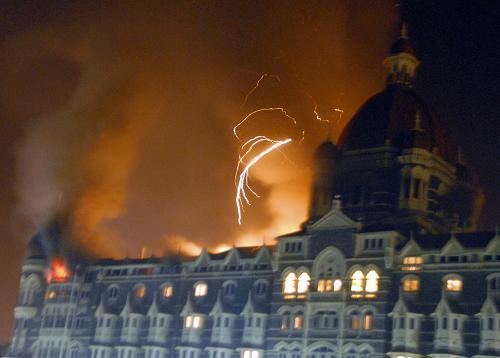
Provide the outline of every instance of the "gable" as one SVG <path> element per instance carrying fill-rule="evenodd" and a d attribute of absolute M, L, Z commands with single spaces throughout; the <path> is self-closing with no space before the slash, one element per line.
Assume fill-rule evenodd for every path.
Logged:
<path fill-rule="evenodd" d="M 464 249 L 462 245 L 458 242 L 454 235 L 446 244 L 441 251 L 442 254 L 451 255 L 449 254 L 454 254 L 458 255 L 462 253 L 463 253 Z"/>
<path fill-rule="evenodd" d="M 312 230 L 321 230 L 344 229 L 354 229 L 358 230 L 361 228 L 361 224 L 352 220 L 348 216 L 344 214 L 339 206 L 333 205 L 331 210 L 322 217 L 317 221 L 309 228 Z"/>

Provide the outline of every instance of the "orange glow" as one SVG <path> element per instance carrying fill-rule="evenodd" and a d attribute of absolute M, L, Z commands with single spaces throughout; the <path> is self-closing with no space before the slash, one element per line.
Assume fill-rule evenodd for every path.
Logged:
<path fill-rule="evenodd" d="M 70 272 L 67 266 L 64 262 L 62 258 L 58 257 L 56 257 L 52 260 L 51 267 L 51 268 L 48 280 L 50 282 L 62 282 L 67 281 L 70 275 Z"/>
<path fill-rule="evenodd" d="M 225 252 L 231 249 L 231 246 L 227 244 L 220 244 L 216 246 L 215 247 L 210 249 L 210 252 L 213 253 L 220 253 Z"/>

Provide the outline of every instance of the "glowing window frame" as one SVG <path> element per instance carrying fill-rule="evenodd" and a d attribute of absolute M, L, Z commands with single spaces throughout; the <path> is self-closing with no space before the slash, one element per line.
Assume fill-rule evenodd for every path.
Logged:
<path fill-rule="evenodd" d="M 207 295 L 208 293 L 208 285 L 207 283 L 203 281 L 199 281 L 194 284 L 193 287 L 194 296 L 197 297 L 203 297 Z"/>

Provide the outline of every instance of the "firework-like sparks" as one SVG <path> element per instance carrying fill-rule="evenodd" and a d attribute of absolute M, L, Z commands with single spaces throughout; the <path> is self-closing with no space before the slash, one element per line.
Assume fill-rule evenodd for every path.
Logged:
<path fill-rule="evenodd" d="M 327 119 L 323 119 L 319 114 L 318 109 L 318 105 L 315 103 L 313 111 L 314 114 L 316 119 L 321 122 L 325 122 L 329 123 L 331 122 Z"/>
<path fill-rule="evenodd" d="M 284 117 L 290 119 L 294 124 L 298 124 L 295 118 L 289 115 L 283 107 L 270 107 L 268 108 L 261 108 L 253 111 L 248 114 L 233 128 L 233 132 L 236 138 L 241 141 L 241 139 L 238 134 L 238 128 L 251 118 L 254 116 L 263 112 L 274 112 L 278 111 L 281 112 Z"/>
<path fill-rule="evenodd" d="M 236 195 L 235 199 L 238 216 L 238 223 L 242 224 L 242 216 L 244 208 L 244 204 L 252 205 L 247 194 L 247 190 L 254 196 L 258 198 L 260 197 L 251 187 L 249 181 L 250 169 L 263 158 L 272 152 L 277 150 L 284 155 L 279 148 L 293 141 L 291 138 L 287 138 L 278 140 L 270 138 L 264 135 L 258 135 L 243 143 L 240 148 L 240 153 L 237 164 L 234 179 L 236 190 Z M 260 108 L 252 111 L 245 116 L 233 129 L 234 136 L 241 142 L 243 141 L 238 132 L 239 127 L 255 116 L 268 112 L 278 112 L 282 118 L 289 120 L 295 125 L 297 124 L 296 119 L 287 113 L 283 107 L 271 107 L 267 108 Z M 258 89 L 265 78 L 272 78 L 279 82 L 280 78 L 275 75 L 266 74 L 260 76 L 256 83 L 246 95 L 242 107 L 245 106 L 250 96 Z M 304 139 L 305 132 L 302 130 L 302 138 L 300 142 Z M 260 149 L 265 145 L 265 149 Z"/>
<path fill-rule="evenodd" d="M 247 104 L 249 97 L 259 88 L 261 84 L 264 79 L 269 78 L 276 80 L 278 82 L 280 82 L 281 81 L 279 76 L 271 74 L 265 73 L 261 75 L 261 76 L 257 81 L 253 88 L 247 93 L 244 99 L 242 106 L 243 108 Z"/>
<path fill-rule="evenodd" d="M 254 191 L 253 191 L 248 182 L 248 178 L 250 169 L 265 156 L 282 146 L 292 141 L 293 139 L 289 138 L 282 140 L 273 140 L 263 136 L 258 136 L 251 139 L 245 143 L 242 147 L 249 147 L 244 155 L 240 157 L 238 164 L 238 169 L 240 164 L 244 163 L 244 157 L 250 153 L 251 151 L 258 143 L 265 142 L 271 143 L 270 146 L 256 155 L 249 161 L 239 175 L 239 179 L 237 183 L 236 198 L 236 203 L 238 214 L 238 222 L 240 225 L 242 221 L 243 203 L 246 202 L 249 206 L 251 204 L 245 192 L 245 188 L 249 189 L 256 198 L 260 196 Z"/>

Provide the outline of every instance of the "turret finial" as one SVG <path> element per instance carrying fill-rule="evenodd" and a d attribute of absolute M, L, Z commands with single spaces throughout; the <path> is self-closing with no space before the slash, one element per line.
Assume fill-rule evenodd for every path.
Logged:
<path fill-rule="evenodd" d="M 400 34 L 400 38 L 407 39 L 408 39 L 408 27 L 406 22 L 403 22 L 401 28 Z"/>

